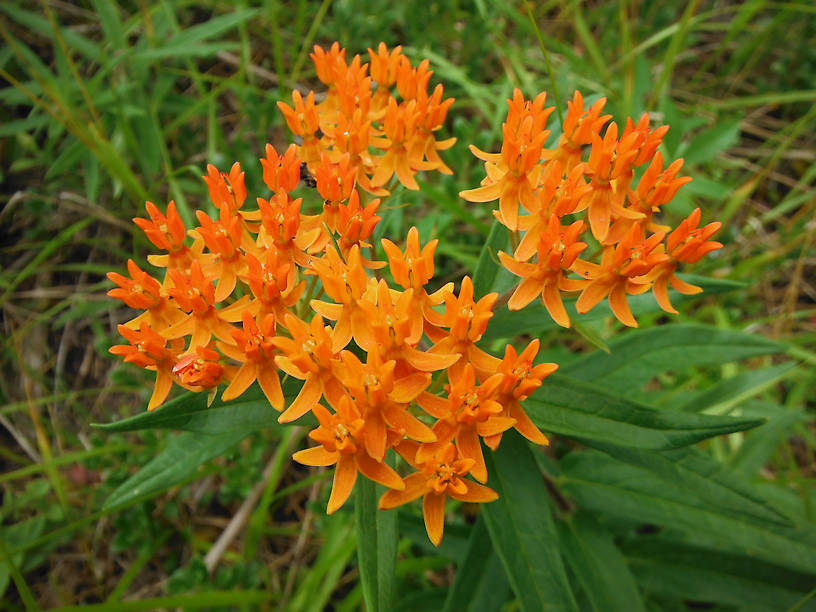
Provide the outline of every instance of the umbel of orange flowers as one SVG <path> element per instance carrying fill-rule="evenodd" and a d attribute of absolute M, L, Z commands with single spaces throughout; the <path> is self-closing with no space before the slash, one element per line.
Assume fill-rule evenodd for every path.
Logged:
<path fill-rule="evenodd" d="M 403 246 L 383 238 L 383 260 L 369 241 L 378 221 L 379 200 L 397 180 L 408 189 L 419 189 L 414 177 L 419 170 L 451 173 L 438 154 L 455 142 L 436 138 L 453 100 L 444 98 L 442 84 L 429 91 L 428 60 L 414 67 L 398 48 L 370 50 L 368 64 L 359 55 L 349 60 L 336 42 L 327 52 L 316 46 L 312 55 L 319 78 L 328 88 L 320 103 L 313 92 L 278 105 L 299 142 L 280 152 L 269 144 L 261 163 L 268 194 L 246 211 L 244 174 L 237 163 L 226 173 L 208 165 L 205 181 L 218 214 L 215 220 L 199 209 L 197 227 L 186 229 L 172 201 L 163 212 L 148 201 L 147 217 L 134 220 L 161 253 L 147 257 L 150 265 L 166 271 L 154 276 L 128 260 L 129 277 L 112 272 L 108 276 L 118 286 L 108 293 L 143 313 L 118 328 L 128 342 L 109 351 L 157 374 L 149 411 L 163 404 L 173 385 L 213 394 L 223 382 L 222 400 L 237 398 L 256 380 L 283 423 L 312 412 L 320 425 L 308 435 L 317 445 L 294 453 L 294 460 L 310 466 L 336 466 L 327 512 L 335 512 L 348 499 L 358 474 L 389 487 L 379 506 L 388 509 L 421 497 L 429 540 L 438 545 L 443 535 L 445 499 L 487 503 L 498 496 L 490 489 L 481 442 L 495 451 L 505 431 L 514 428 L 535 444 L 549 443 L 523 410 L 523 402 L 558 365 L 535 362 L 540 343 L 534 339 L 520 352 L 508 344 L 501 359 L 479 348 L 498 297 L 494 292 L 476 300 L 471 278 L 463 277 L 458 293 L 451 283 L 431 290 L 437 239 L 422 244 L 416 227 L 409 229 Z M 489 154 L 470 147 L 485 163 L 487 175 L 481 187 L 461 193 L 469 201 L 500 200 L 496 218 L 520 238 L 513 254 L 499 254 L 505 266 L 523 279 L 508 300 L 510 309 L 519 309 L 540 295 L 554 321 L 569 326 L 561 292 L 579 292 L 578 312 L 586 312 L 607 296 L 618 319 L 635 326 L 625 295 L 653 290 L 662 308 L 672 312 L 667 285 L 685 293 L 699 290 L 673 276 L 679 262 L 692 262 L 721 245 L 708 240 L 719 224 L 699 228 L 699 209 L 672 231 L 655 223 L 654 216 L 688 178 L 678 177 L 681 160 L 665 168 L 657 148 L 666 128 L 650 129 L 647 117 L 628 125 L 620 136 L 602 112 L 603 100 L 586 110 L 576 92 L 555 149 L 546 149 L 544 93 L 528 102 L 517 89 L 509 103 L 501 153 Z M 602 248 L 599 263 L 580 259 L 587 230 Z M 296 397 L 286 406 L 279 372 L 303 382 Z M 415 470 L 403 477 L 385 462 L 392 448 Z M 649 164 L 635 185 L 634 167 Z M 313 180 L 295 196 L 305 174 Z M 303 199 L 313 214 L 302 211 Z"/>

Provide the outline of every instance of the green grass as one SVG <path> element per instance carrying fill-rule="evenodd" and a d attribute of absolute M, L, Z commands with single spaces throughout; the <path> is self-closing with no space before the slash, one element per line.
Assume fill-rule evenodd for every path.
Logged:
<path fill-rule="evenodd" d="M 100 433 L 89 426 L 142 412 L 148 396 L 146 378 L 106 354 L 128 312 L 106 296 L 105 270 L 121 270 L 128 256 L 142 263 L 149 245 L 129 220 L 144 213 L 144 201 L 176 201 L 187 224 L 207 197 L 201 176 L 208 161 L 223 169 L 240 160 L 251 193 L 262 185 L 259 158 L 267 141 L 279 148 L 291 139 L 275 105 L 296 87 L 319 89 L 308 54 L 312 45 L 340 41 L 352 55 L 380 43 L 402 44 L 412 59 L 430 58 L 434 77 L 456 101 L 443 132 L 460 140 L 444 157 L 455 177 L 428 176 L 425 197 L 400 192 L 386 232 L 396 238 L 413 224 L 440 239 L 437 277 L 450 280 L 473 272 L 493 221 L 489 206 L 466 203 L 456 194 L 479 183 L 483 169 L 465 145 L 496 150 L 507 95 L 518 86 L 529 96 L 544 90 L 561 107 L 578 87 L 586 97 L 604 95 L 617 121 L 646 112 L 672 127 L 664 145 L 668 155 L 686 158 L 685 172 L 696 178 L 666 210 L 673 222 L 701 205 L 705 222 L 722 219 L 724 249 L 696 266 L 693 273 L 741 282 L 743 287 L 683 306 L 679 321 L 757 333 L 783 343 L 790 358 L 803 365 L 776 376 L 780 358 L 769 356 L 663 372 L 648 384 L 664 405 L 680 405 L 730 382 L 741 398 L 725 407 L 735 416 L 768 418 L 769 428 L 717 438 L 703 448 L 712 460 L 744 470 L 744 475 L 805 524 L 816 522 L 814 407 L 816 348 L 816 135 L 816 13 L 809 2 L 602 2 L 457 1 L 385 4 L 368 0 L 112 3 L 99 0 L 82 4 L 10 2 L 0 4 L 0 225 L 0 368 L 0 487 L 0 609 L 154 609 L 158 607 L 317 610 L 328 600 L 339 609 L 360 609 L 362 598 L 354 556 L 353 511 L 324 515 L 328 474 L 292 466 L 279 449 L 303 439 L 276 429 L 250 435 L 225 457 L 212 459 L 190 477 L 112 511 L 102 506 L 117 486 L 171 443 L 173 432 Z M 448 525 L 440 552 L 430 552 L 415 507 L 401 512 L 397 595 L 432 610 L 472 541 L 462 517 Z M 659 581 L 668 561 L 634 541 L 630 524 L 616 516 L 602 549 L 617 545 L 634 569 L 641 592 L 656 609 L 685 609 L 685 599 Z M 549 355 L 561 363 L 614 340 L 620 330 L 606 317 L 586 320 L 583 334 L 554 329 L 541 336 Z M 203 561 L 253 488 L 260 490 L 245 527 L 209 572 Z M 577 445 L 558 439 L 543 461 L 550 467 Z M 597 537 L 578 522 L 573 537 Z M 660 314 L 644 314 L 644 322 L 668 321 Z M 712 601 L 733 602 L 712 588 Z M 750 385 L 753 369 L 766 384 Z"/>

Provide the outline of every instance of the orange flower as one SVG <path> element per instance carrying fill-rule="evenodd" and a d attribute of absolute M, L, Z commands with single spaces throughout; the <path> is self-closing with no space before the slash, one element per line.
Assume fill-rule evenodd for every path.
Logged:
<path fill-rule="evenodd" d="M 313 299 L 310 304 L 315 312 L 328 319 L 336 321 L 334 329 L 334 350 L 338 351 L 346 347 L 353 336 L 359 346 L 368 346 L 372 341 L 365 312 L 357 305 L 369 291 L 373 292 L 377 281 L 368 277 L 364 266 L 359 247 L 355 244 L 347 255 L 348 263 L 344 262 L 333 247 L 328 247 L 324 258 L 312 260 L 311 267 L 320 277 L 325 292 L 336 304 Z"/>
<path fill-rule="evenodd" d="M 474 461 L 470 471 L 474 477 L 481 482 L 487 481 L 487 470 L 479 441 L 479 436 L 485 437 L 494 436 L 512 427 L 516 422 L 514 418 L 501 416 L 504 410 L 502 406 L 496 399 L 499 386 L 503 380 L 503 375 L 496 373 L 477 387 L 473 365 L 467 363 L 462 370 L 461 376 L 453 373 L 450 377 L 451 383 L 446 386 L 447 398 L 439 397 L 423 391 L 417 399 L 417 403 L 428 413 L 438 419 L 432 429 L 438 441 L 433 443 L 423 444 L 417 452 L 417 460 L 424 461 L 434 454 L 448 442 L 455 440 L 456 445 L 463 456 Z"/>
<path fill-rule="evenodd" d="M 177 359 L 177 353 L 166 348 L 167 340 L 150 328 L 150 324 L 142 323 L 138 330 L 132 329 L 124 325 L 117 326 L 119 333 L 127 339 L 130 345 L 117 345 L 110 348 L 109 352 L 123 357 L 125 362 L 133 363 L 139 367 L 157 371 L 157 375 L 153 392 L 147 407 L 150 412 L 163 403 L 170 391 L 173 382 L 172 371 Z"/>
<path fill-rule="evenodd" d="M 179 268 L 187 268 L 195 257 L 200 254 L 201 248 L 190 249 L 184 243 L 186 229 L 173 200 L 168 203 L 166 215 L 162 214 L 154 204 L 148 201 L 145 206 L 151 219 L 133 218 L 134 223 L 142 229 L 149 240 L 157 247 L 162 250 L 167 251 L 168 255 L 148 255 L 148 261 L 153 265 L 158 267 Z"/>
<path fill-rule="evenodd" d="M 432 294 L 428 294 L 424 287 L 435 274 L 434 255 L 438 243 L 437 239 L 429 241 L 425 246 L 420 248 L 419 234 L 416 227 L 412 226 L 408 232 L 404 254 L 394 243 L 387 239 L 382 239 L 381 243 L 386 253 L 394 281 L 405 289 L 412 289 L 412 334 L 421 334 L 424 319 L 430 325 L 438 326 L 443 324 L 443 315 L 433 309 L 444 302 L 445 295 L 452 291 L 454 283 L 448 283 Z"/>
<path fill-rule="evenodd" d="M 188 275 L 177 269 L 168 270 L 168 276 L 174 285 L 166 290 L 181 309 L 189 314 L 162 332 L 163 336 L 169 339 L 179 338 L 191 334 L 190 348 L 208 345 L 213 335 L 226 342 L 231 342 L 232 326 L 228 323 L 240 320 L 243 312 L 249 305 L 249 297 L 245 296 L 224 309 L 215 309 L 215 288 L 210 277 L 204 274 L 198 261 L 193 261 Z"/>
<path fill-rule="evenodd" d="M 132 279 L 111 271 L 106 275 L 110 280 L 117 284 L 118 288 L 111 289 L 106 293 L 110 296 L 121 300 L 130 307 L 147 311 L 125 324 L 132 329 L 137 329 L 143 320 L 151 326 L 157 328 L 164 328 L 179 320 L 184 314 L 171 304 L 168 298 L 162 291 L 160 283 L 147 273 L 140 269 L 136 263 L 129 259 L 127 263 L 128 270 Z"/>
<path fill-rule="evenodd" d="M 661 232 L 653 235 L 645 241 L 639 241 L 637 228 L 633 227 L 627 237 L 616 246 L 605 246 L 600 265 L 577 259 L 573 267 L 576 271 L 590 280 L 589 284 L 584 288 L 576 303 L 576 308 L 579 313 L 586 313 L 608 295 L 610 307 L 617 318 L 627 326 L 634 327 L 638 325 L 631 312 L 626 298 L 626 294 L 639 294 L 648 291 L 656 274 L 649 274 L 660 270 L 659 266 L 670 259 L 663 251 L 661 244 L 665 234 Z"/>
<path fill-rule="evenodd" d="M 554 363 L 542 363 L 533 365 L 540 343 L 539 339 L 533 339 L 519 355 L 511 344 L 506 345 L 504 358 L 499 366 L 498 371 L 503 377 L 497 392 L 497 400 L 503 407 L 502 415 L 516 419 L 513 427 L 534 444 L 549 445 L 548 438 L 534 425 L 520 404 L 542 384 L 542 380 L 557 370 L 558 365 Z M 502 436 L 501 432 L 492 436 L 485 436 L 485 443 L 494 451 L 498 446 Z"/>
<path fill-rule="evenodd" d="M 294 460 L 306 465 L 319 466 L 336 465 L 332 489 L 326 512 L 331 515 L 342 506 L 349 497 L 359 472 L 368 478 L 392 489 L 402 490 L 405 486 L 397 473 L 386 464 L 371 457 L 368 453 L 364 442 L 366 425 L 358 408 L 349 397 L 343 395 L 337 406 L 337 413 L 333 415 L 325 408 L 317 403 L 312 410 L 321 425 L 309 433 L 309 437 L 322 445 L 296 452 L 293 456 Z"/>
<path fill-rule="evenodd" d="M 196 391 L 215 388 L 224 378 L 224 368 L 219 362 L 221 355 L 216 351 L 204 346 L 195 346 L 194 352 L 181 356 L 174 366 L 172 371 L 178 378 L 182 386 L 190 390 Z"/>
<path fill-rule="evenodd" d="M 667 238 L 667 250 L 671 260 L 661 265 L 659 274 L 654 282 L 653 292 L 658 303 L 663 310 L 672 313 L 677 313 L 670 301 L 668 291 L 669 284 L 677 291 L 683 294 L 694 294 L 702 292 L 701 288 L 685 282 L 673 275 L 679 262 L 695 263 L 707 254 L 722 247 L 721 243 L 714 241 L 708 241 L 710 237 L 719 230 L 722 224 L 718 222 L 714 222 L 698 229 L 701 215 L 700 209 L 696 208 Z"/>
<path fill-rule="evenodd" d="M 444 445 L 435 452 L 433 456 L 421 462 L 415 459 L 416 444 L 406 441 L 399 443 L 397 450 L 418 472 L 404 478 L 404 488 L 400 489 L 393 487 L 382 496 L 378 507 L 383 510 L 391 509 L 423 496 L 423 511 L 426 529 L 430 540 L 436 547 L 441 543 L 444 527 L 444 509 L 446 497 L 473 503 L 484 503 L 493 501 L 499 497 L 492 489 L 465 478 L 473 465 L 473 460 L 462 456 L 453 444 Z"/>
<path fill-rule="evenodd" d="M 442 335 L 443 332 L 428 330 L 430 338 L 435 341 L 430 353 L 460 354 L 463 358 L 449 367 L 449 373 L 454 376 L 460 376 L 466 363 L 472 364 L 480 378 L 485 378 L 494 372 L 499 360 L 475 346 L 486 330 L 488 322 L 493 315 L 492 309 L 498 297 L 497 293 L 487 294 L 476 303 L 473 298 L 474 288 L 469 275 L 463 278 L 458 298 L 449 292 L 445 297 L 444 326 L 449 329 L 447 335 Z"/>
<path fill-rule="evenodd" d="M 284 399 L 274 359 L 278 352 L 271 340 L 275 337 L 276 320 L 274 314 L 268 314 L 263 318 L 259 327 L 255 319 L 248 311 L 243 311 L 243 330 L 232 329 L 235 346 L 221 342 L 217 343 L 218 348 L 227 356 L 242 364 L 221 396 L 225 402 L 240 396 L 256 379 L 272 406 L 279 411 L 284 410 Z"/>
<path fill-rule="evenodd" d="M 507 120 L 503 125 L 503 142 L 500 154 L 485 153 L 473 145 L 468 146 L 475 156 L 485 161 L 487 176 L 479 188 L 460 192 L 460 197 L 473 202 L 488 202 L 499 198 L 499 221 L 512 231 L 518 230 L 518 203 L 530 210 L 535 210 L 534 191 L 538 183 L 542 150 L 550 132 L 543 128 L 554 107 L 544 108 L 545 94 L 540 94 L 533 102 L 525 101 L 520 91 L 515 88 L 512 99 L 508 101 L 509 110 Z"/>
<path fill-rule="evenodd" d="M 431 376 L 419 371 L 395 380 L 394 372 L 396 364 L 394 360 L 384 361 L 375 344 L 368 353 L 365 366 L 351 351 L 343 351 L 341 355 L 343 366 L 338 365 L 336 374 L 341 380 L 362 413 L 366 424 L 365 435 L 365 444 L 368 454 L 379 462 L 383 460 L 387 446 L 387 427 L 401 436 L 405 435 L 418 441 L 432 442 L 437 439 L 431 430 L 409 412 L 409 405 L 427 388 L 431 381 Z"/>
<path fill-rule="evenodd" d="M 241 171 L 240 163 L 235 162 L 228 173 L 219 172 L 217 168 L 211 164 L 207 165 L 207 176 L 203 177 L 208 187 L 211 201 L 220 209 L 226 207 L 233 214 L 237 213 L 244 203 L 247 194 L 245 184 L 245 173 Z"/>
<path fill-rule="evenodd" d="M 558 217 L 551 216 L 547 230 L 539 233 L 537 263 L 527 263 L 511 257 L 502 251 L 498 254 L 503 265 L 512 273 L 523 278 L 508 302 L 508 309 L 519 310 L 539 296 L 554 321 L 564 327 L 570 327 L 570 321 L 563 304 L 560 291 L 574 291 L 582 289 L 587 284 L 585 280 L 567 278 L 566 273 L 574 264 L 578 255 L 587 247 L 586 243 L 576 241 L 583 227 L 583 221 L 577 221 L 565 228 L 560 225 Z"/>
<path fill-rule="evenodd" d="M 305 281 L 295 284 L 296 272 L 293 264 L 280 262 L 275 248 L 271 248 L 266 250 L 263 262 L 250 253 L 244 254 L 245 272 L 239 277 L 247 283 L 255 299 L 251 306 L 251 311 L 260 318 L 269 313 L 273 313 L 279 321 L 288 310 L 298 302 L 305 289 Z"/>
<path fill-rule="evenodd" d="M 280 416 L 278 422 L 284 423 L 296 420 L 314 408 L 324 394 L 332 405 L 336 405 L 340 397 L 345 393 L 340 383 L 334 376 L 334 365 L 338 359 L 336 352 L 333 348 L 332 329 L 324 324 L 321 316 L 315 315 L 308 325 L 293 315 L 287 313 L 284 318 L 284 325 L 293 338 L 278 337 L 272 338 L 271 343 L 283 353 L 274 359 L 278 367 L 288 374 L 304 381 L 301 391 L 292 403 Z"/>
<path fill-rule="evenodd" d="M 413 301 L 412 289 L 406 290 L 394 302 L 392 292 L 384 280 L 380 280 L 376 294 L 376 304 L 366 301 L 359 301 L 359 307 L 366 313 L 372 341 L 363 344 L 361 348 L 369 352 L 375 344 L 381 350 L 384 358 L 397 361 L 398 375 L 403 375 L 405 371 L 413 368 L 425 372 L 432 372 L 448 368 L 459 359 L 459 355 L 447 353 L 441 350 L 430 352 L 422 352 L 415 348 L 420 339 L 422 333 L 421 329 L 417 332 L 412 321 L 413 313 L 411 305 Z"/>
<path fill-rule="evenodd" d="M 611 115 L 600 115 L 606 102 L 606 97 L 601 98 L 595 102 L 589 110 L 585 110 L 584 100 L 580 92 L 576 91 L 572 101 L 568 101 L 568 110 L 562 125 L 562 134 L 555 150 L 545 150 L 543 154 L 545 158 L 551 161 L 559 161 L 563 164 L 564 172 L 569 173 L 581 162 L 582 148 L 587 145 L 591 144 L 594 136 L 599 134 L 603 127 L 612 117 Z"/>

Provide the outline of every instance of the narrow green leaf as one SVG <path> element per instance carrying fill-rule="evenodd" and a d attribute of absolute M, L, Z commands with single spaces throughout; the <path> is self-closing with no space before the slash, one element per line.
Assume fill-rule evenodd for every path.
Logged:
<path fill-rule="evenodd" d="M 762 337 L 741 332 L 693 324 L 677 324 L 642 330 L 634 330 L 623 334 L 609 342 L 610 353 L 594 352 L 571 362 L 562 370 L 572 377 L 622 391 L 640 388 L 654 377 L 668 371 L 676 372 L 692 366 L 710 365 L 736 361 L 750 357 L 783 352 L 784 346 Z"/>
<path fill-rule="evenodd" d="M 393 583 L 396 570 L 398 534 L 397 529 L 397 510 L 379 511 L 377 507 L 379 498 L 384 488 L 365 478 L 360 478 L 356 484 L 355 501 L 355 519 L 357 543 L 358 565 L 367 610 L 386 612 L 393 607 Z"/>
<path fill-rule="evenodd" d="M 734 376 L 721 381 L 693 398 L 677 406 L 671 406 L 677 410 L 692 412 L 704 412 L 710 414 L 726 414 L 736 406 L 767 389 L 793 372 L 797 364 L 793 362 L 739 373 Z"/>
<path fill-rule="evenodd" d="M 498 310 L 492 319 L 485 335 L 485 339 L 512 338 L 527 333 L 544 331 L 558 328 L 557 324 L 553 321 L 539 300 L 518 311 L 510 311 L 505 308 Z M 703 297 L 727 292 L 744 287 L 742 283 L 720 279 L 710 279 L 698 276 L 682 274 L 681 279 L 703 288 L 703 294 L 683 295 L 670 290 L 671 302 L 676 306 L 699 299 Z M 605 300 L 586 314 L 578 314 L 575 309 L 574 300 L 565 301 L 565 306 L 571 319 L 578 322 L 601 319 L 614 316 Z M 630 307 L 635 316 L 661 311 L 654 298 L 650 293 L 627 297 Z"/>
<path fill-rule="evenodd" d="M 639 583 L 647 590 L 658 594 L 681 598 L 685 601 L 713 603 L 735 606 L 740 610 L 763 612 L 788 609 L 812 589 L 816 581 L 813 574 L 792 571 L 788 568 L 764 562 L 751 557 L 725 553 L 680 542 L 659 536 L 643 537 L 625 547 L 624 551 L 629 564 Z M 816 602 L 809 602 L 803 610 L 816 611 Z"/>
<path fill-rule="evenodd" d="M 443 612 L 475 612 L 479 611 L 490 612 L 501 608 L 501 605 L 511 596 L 510 586 L 500 559 L 494 549 L 482 515 L 480 514 L 472 528 L 467 551 L 463 560 L 458 566 L 454 583 L 448 591 L 444 606 Z"/>
<path fill-rule="evenodd" d="M 645 611 L 644 605 L 624 556 L 615 544 L 610 534 L 605 530 L 590 516 L 580 512 L 571 517 L 565 522 L 558 522 L 560 536 L 565 557 L 581 585 L 586 596 L 593 608 L 599 612 L 614 610 L 625 610 L 631 612 Z"/>
<path fill-rule="evenodd" d="M 683 532 L 703 539 L 713 547 L 726 552 L 741 554 L 810 574 L 816 566 L 816 530 L 811 526 L 789 526 L 704 502 L 685 487 L 659 477 L 645 468 L 617 461 L 605 454 L 592 451 L 571 453 L 561 464 L 563 471 L 560 484 L 583 510 L 604 515 L 610 515 Z"/>
<path fill-rule="evenodd" d="M 587 444 L 625 444 L 637 448 L 658 450 L 683 447 L 710 437 L 752 428 L 764 423 L 761 419 L 701 415 L 654 409 L 630 400 L 624 394 L 557 373 L 548 377 L 540 388 L 523 403 L 523 407 L 534 423 L 542 430 L 581 440 Z"/>
<path fill-rule="evenodd" d="M 508 241 L 507 229 L 496 220 L 492 226 L 489 234 L 480 252 L 477 264 L 473 274 L 474 294 L 477 300 L 493 290 L 494 284 L 502 268 L 498 258 L 498 252 L 507 249 Z"/>
<path fill-rule="evenodd" d="M 683 153 L 685 163 L 691 165 L 710 161 L 714 159 L 724 151 L 736 144 L 739 138 L 741 118 L 720 119 L 710 128 L 697 135 L 690 143 L 688 147 Z"/>
<path fill-rule="evenodd" d="M 522 610 L 533 612 L 544 610 L 578 610 L 569 584 L 559 550 L 558 537 L 540 470 L 525 440 L 512 431 L 505 434 L 498 451 L 485 454 L 490 480 L 488 484 L 499 494 L 498 500 L 485 505 L 482 510 L 491 539 Z"/>
<path fill-rule="evenodd" d="M 788 433 L 796 424 L 806 422 L 810 417 L 802 410 L 786 408 L 778 405 L 756 402 L 749 402 L 744 409 L 744 413 L 749 411 L 753 415 L 761 415 L 768 419 L 765 424 L 748 433 L 735 454 L 731 456 L 730 464 L 735 471 L 747 477 L 753 477 L 771 458 L 778 448 L 786 442 Z"/>
<path fill-rule="evenodd" d="M 193 432 L 185 432 L 172 437 L 163 451 L 116 489 L 105 502 L 103 510 L 111 510 L 124 505 L 133 499 L 156 492 L 185 480 L 197 470 L 200 465 L 232 448 L 241 440 L 252 432 L 247 429 L 234 429 L 218 435 L 210 435 Z"/>
<path fill-rule="evenodd" d="M 116 422 L 104 424 L 93 424 L 94 427 L 111 432 L 123 432 L 150 429 L 176 429 L 207 434 L 215 434 L 227 431 L 240 430 L 250 431 L 263 428 L 280 427 L 277 420 L 280 413 L 272 407 L 256 382 L 246 392 L 236 399 L 225 403 L 219 399 L 207 406 L 207 394 L 187 392 L 151 412 L 144 412 Z M 293 399 L 299 391 L 300 381 L 290 378 L 282 385 L 286 402 Z"/>

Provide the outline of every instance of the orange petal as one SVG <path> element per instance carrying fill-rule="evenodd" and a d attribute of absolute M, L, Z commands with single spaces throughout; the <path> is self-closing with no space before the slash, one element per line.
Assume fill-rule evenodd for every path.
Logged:
<path fill-rule="evenodd" d="M 550 284 L 544 287 L 542 295 L 543 302 L 552 319 L 559 325 L 566 328 L 570 328 L 570 319 L 564 307 L 560 292 L 558 286 L 554 284 Z"/>
<path fill-rule="evenodd" d="M 315 377 L 309 376 L 306 380 L 298 395 L 291 405 L 279 416 L 278 421 L 280 423 L 290 422 L 299 418 L 311 410 L 319 401 L 322 395 L 322 388 L 320 383 Z"/>
<path fill-rule="evenodd" d="M 511 416 L 516 419 L 515 428 L 520 433 L 526 438 L 532 442 L 539 445 L 549 445 L 548 439 L 535 425 L 521 407 L 517 407 L 511 411 Z"/>
<path fill-rule="evenodd" d="M 463 191 L 459 193 L 459 196 L 464 199 L 471 202 L 487 202 L 495 200 L 500 196 L 501 190 L 501 186 L 499 182 L 474 189 Z"/>
<path fill-rule="evenodd" d="M 292 458 L 296 461 L 302 464 L 312 466 L 327 466 L 335 464 L 341 456 L 336 452 L 328 452 L 322 445 L 299 451 L 293 454 Z"/>
<path fill-rule="evenodd" d="M 222 395 L 222 401 L 229 401 L 241 395 L 256 379 L 256 364 L 251 362 L 246 362 L 239 368 L 230 384 L 224 391 Z"/>
<path fill-rule="evenodd" d="M 520 310 L 526 306 L 540 295 L 544 286 L 543 280 L 528 277 L 521 282 L 516 289 L 507 304 L 509 310 Z"/>
<path fill-rule="evenodd" d="M 352 490 L 357 477 L 357 466 L 353 456 L 341 456 L 337 463 L 333 480 L 333 485 L 327 508 L 327 514 L 332 514 L 342 506 L 348 498 Z"/>
<path fill-rule="evenodd" d="M 360 472 L 369 479 L 395 490 L 403 489 L 405 486 L 404 482 L 396 472 L 386 464 L 375 460 L 364 452 L 356 454 L 357 466 Z"/>
<path fill-rule="evenodd" d="M 475 430 L 470 427 L 464 428 L 463 426 L 456 437 L 456 445 L 462 456 L 476 461 L 470 471 L 471 475 L 481 482 L 486 482 L 487 478 L 487 469 L 478 436 Z"/>
<path fill-rule="evenodd" d="M 631 312 L 626 296 L 625 285 L 619 284 L 614 287 L 610 293 L 609 298 L 609 304 L 614 314 L 621 322 L 630 327 L 639 327 Z"/>
<path fill-rule="evenodd" d="M 285 403 L 280 383 L 276 369 L 272 368 L 270 363 L 265 367 L 258 367 L 257 375 L 259 383 L 266 397 L 272 406 L 279 411 L 283 411 Z"/>
<path fill-rule="evenodd" d="M 448 368 L 459 359 L 459 354 L 442 354 L 423 352 L 417 350 L 409 347 L 403 347 L 403 357 L 413 366 L 419 370 L 426 372 L 430 372 Z"/>
<path fill-rule="evenodd" d="M 439 546 L 443 535 L 444 525 L 444 514 L 445 496 L 429 492 L 423 497 L 423 511 L 426 529 L 430 540 L 435 546 Z"/>
<path fill-rule="evenodd" d="M 173 380 L 170 374 L 165 371 L 159 370 L 157 373 L 157 377 L 155 383 L 154 390 L 148 405 L 148 410 L 151 411 L 161 405 L 165 400 L 171 389 L 173 384 Z"/>
<path fill-rule="evenodd" d="M 397 490 L 393 489 L 388 491 L 381 497 L 378 507 L 383 510 L 389 509 L 411 502 L 424 494 L 427 490 L 427 481 L 426 477 L 419 473 L 412 473 L 403 480 L 404 486 L 404 490 Z"/>
<path fill-rule="evenodd" d="M 451 493 L 451 497 L 461 501 L 475 503 L 482 503 L 494 501 L 498 498 L 498 494 L 490 488 L 468 480 L 463 480 L 467 487 L 467 492 L 463 494 L 459 494 Z"/>

